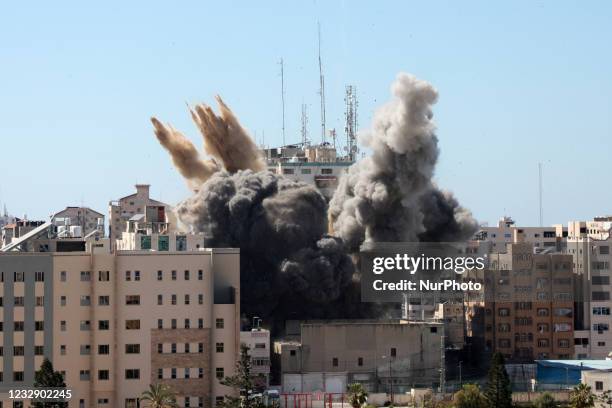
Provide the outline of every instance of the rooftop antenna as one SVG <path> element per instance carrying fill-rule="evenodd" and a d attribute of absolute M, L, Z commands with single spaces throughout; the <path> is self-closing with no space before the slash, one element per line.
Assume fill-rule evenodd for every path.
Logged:
<path fill-rule="evenodd" d="M 280 59 L 281 79 L 281 88 L 282 110 L 282 134 L 283 146 L 287 145 L 286 144 L 285 135 L 285 98 L 284 77 L 284 63 L 282 58 Z"/>
<path fill-rule="evenodd" d="M 540 227 L 543 227 L 543 204 L 542 183 L 542 164 L 540 161 L 538 164 L 539 178 L 538 177 L 539 186 L 539 221 Z"/>
<path fill-rule="evenodd" d="M 309 145 L 308 134 L 308 120 L 307 105 L 303 103 L 301 109 L 301 139 L 302 144 L 304 147 L 308 145 Z"/>
<path fill-rule="evenodd" d="M 358 104 L 356 91 L 356 87 L 352 85 L 347 85 L 345 89 L 345 129 L 346 143 L 347 157 L 349 161 L 354 161 L 356 158 L 356 154 L 358 151 L 356 140 L 356 135 L 358 123 L 357 116 L 357 110 Z"/>
<path fill-rule="evenodd" d="M 321 131 L 322 143 L 326 143 L 326 130 L 325 99 L 324 78 L 322 66 L 321 53 L 321 35 L 320 24 L 321 23 L 317 22 L 318 28 L 318 58 L 320 77 L 320 88 L 319 95 L 320 93 L 321 115 Z"/>

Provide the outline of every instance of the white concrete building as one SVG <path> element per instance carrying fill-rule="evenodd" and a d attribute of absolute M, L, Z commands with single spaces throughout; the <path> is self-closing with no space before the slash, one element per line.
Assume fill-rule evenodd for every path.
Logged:
<path fill-rule="evenodd" d="M 270 343 L 270 333 L 267 329 L 255 328 L 249 331 L 240 331 L 240 342 L 248 347 L 252 365 L 252 373 L 255 379 L 256 386 L 264 388 L 268 388 L 270 377 L 271 356 Z"/>

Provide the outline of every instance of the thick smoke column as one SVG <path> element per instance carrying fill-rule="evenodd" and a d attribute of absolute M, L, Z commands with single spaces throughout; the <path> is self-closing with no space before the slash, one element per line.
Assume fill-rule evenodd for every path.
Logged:
<path fill-rule="evenodd" d="M 439 153 L 431 106 L 437 101 L 438 93 L 430 84 L 407 74 L 400 74 L 392 86 L 394 99 L 379 109 L 374 115 L 372 129 L 364 134 L 361 141 L 372 150 L 372 155 L 354 164 L 343 178 L 330 203 L 329 216 L 333 234 L 343 239 L 354 252 L 365 242 L 385 242 L 418 241 L 425 238 L 432 241 L 448 240 L 452 241 L 466 239 L 474 232 L 477 225 L 469 213 L 465 210 L 447 193 L 440 192 L 431 182 Z"/>
<path fill-rule="evenodd" d="M 324 197 L 314 187 L 267 172 L 254 172 L 246 170 L 231 174 L 224 171 L 216 173 L 191 197 L 179 204 L 176 210 L 179 219 L 194 232 L 202 232 L 205 237 L 205 245 L 211 247 L 239 247 L 241 251 L 241 286 L 249 289 L 242 292 L 241 308 L 251 314 L 282 321 L 286 318 L 343 317 L 345 309 L 329 307 L 355 288 L 352 278 L 354 268 L 341 239 L 326 236 L 326 203 Z"/>
<path fill-rule="evenodd" d="M 158 141 L 170 154 L 173 162 L 181 174 L 187 181 L 190 187 L 195 190 L 215 173 L 223 168 L 230 172 L 248 169 L 260 171 L 265 169 L 265 163 L 254 142 L 229 108 L 218 95 L 216 99 L 219 106 L 220 116 L 216 115 L 210 106 L 202 104 L 196 105 L 195 109 L 190 109 L 191 116 L 204 138 L 204 149 L 207 154 L 217 160 L 203 160 L 195 146 L 181 133 L 169 125 L 165 125 L 155 117 L 151 118 Z"/>
<path fill-rule="evenodd" d="M 204 182 L 214 173 L 220 169 L 216 163 L 210 160 L 203 160 L 195 146 L 182 134 L 170 126 L 162 123 L 157 119 L 153 117 L 151 120 L 154 126 L 154 131 L 157 138 L 160 143 L 170 154 L 174 164 L 183 177 L 185 178 L 192 189 L 200 185 Z"/>

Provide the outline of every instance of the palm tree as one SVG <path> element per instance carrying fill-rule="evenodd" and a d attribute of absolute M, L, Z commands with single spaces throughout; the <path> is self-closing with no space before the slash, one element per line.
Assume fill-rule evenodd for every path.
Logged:
<path fill-rule="evenodd" d="M 148 390 L 143 392 L 140 397 L 140 401 L 148 402 L 148 408 L 177 408 L 176 395 L 174 391 L 168 386 L 161 384 L 151 384 Z"/>
<path fill-rule="evenodd" d="M 569 406 L 572 408 L 589 408 L 594 407 L 595 404 L 594 395 L 591 391 L 591 387 L 585 384 L 581 383 L 574 387 L 570 394 L 570 402 Z"/>
<path fill-rule="evenodd" d="M 348 386 L 349 404 L 354 408 L 360 408 L 366 404 L 368 396 L 368 394 L 360 383 L 353 383 Z"/>

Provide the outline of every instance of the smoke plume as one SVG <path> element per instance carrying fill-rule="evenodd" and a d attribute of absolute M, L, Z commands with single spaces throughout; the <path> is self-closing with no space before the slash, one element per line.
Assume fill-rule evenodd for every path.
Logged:
<path fill-rule="evenodd" d="M 351 256 L 357 253 L 364 242 L 435 241 L 465 240 L 475 231 L 476 224 L 469 211 L 461 207 L 451 193 L 442 191 L 431 182 L 439 153 L 431 109 L 439 95 L 431 85 L 406 74 L 400 74 L 392 86 L 393 99 L 375 113 L 372 128 L 361 137 L 361 142 L 371 149 L 371 155 L 353 164 L 340 183 L 328 206 L 323 196 L 315 187 L 265 171 L 265 163 L 255 144 L 227 106 L 218 97 L 219 117 L 207 105 L 198 105 L 189 111 L 204 139 L 204 151 L 215 160 L 203 161 L 194 147 L 182 134 L 154 119 L 155 132 L 162 145 L 167 149 L 180 172 L 194 187 L 195 193 L 177 206 L 176 213 L 180 222 L 192 232 L 203 233 L 207 247 L 238 247 L 241 252 L 241 301 L 241 309 L 252 316 L 257 315 L 269 321 L 281 322 L 285 319 L 344 318 L 372 316 L 382 312 L 379 306 L 360 302 L 358 277 Z"/>
<path fill-rule="evenodd" d="M 452 197 L 439 191 L 431 182 L 439 153 L 431 106 L 437 101 L 438 93 L 430 84 L 407 74 L 399 74 L 391 89 L 394 98 L 375 113 L 371 130 L 362 135 L 361 142 L 372 150 L 372 154 L 351 166 L 347 175 L 343 177 L 330 203 L 329 216 L 333 234 L 343 239 L 351 250 L 357 251 L 363 242 L 414 242 L 426 237 L 430 241 L 448 240 L 452 241 L 466 239 L 474 232 L 476 224 L 469 213 L 460 207 Z"/>
<path fill-rule="evenodd" d="M 216 173 L 191 197 L 180 203 L 176 209 L 179 219 L 194 232 L 203 233 L 207 247 L 239 247 L 241 251 L 241 286 L 249 289 L 242 291 L 241 308 L 251 314 L 282 321 L 286 318 L 323 317 L 332 316 L 339 311 L 327 307 L 339 300 L 343 294 L 354 289 L 352 279 L 354 268 L 342 241 L 337 238 L 326 236 L 326 201 L 319 191 L 312 186 L 266 172 L 254 172 L 250 170 L 241 170 L 233 174 L 223 171 Z M 313 313 L 317 304 L 320 314 Z"/>

